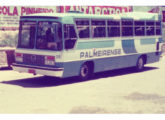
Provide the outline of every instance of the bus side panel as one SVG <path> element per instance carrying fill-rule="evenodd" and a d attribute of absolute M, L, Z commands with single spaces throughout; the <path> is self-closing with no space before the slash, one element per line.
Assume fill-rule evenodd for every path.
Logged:
<path fill-rule="evenodd" d="M 64 79 L 66 77 L 78 76 L 79 74 L 80 69 L 81 65 L 85 62 L 83 61 L 73 61 L 71 62 L 67 62 L 63 63 L 64 67 L 64 71 L 63 75 Z"/>
<path fill-rule="evenodd" d="M 124 68 L 136 66 L 137 61 L 140 56 L 144 54 L 132 54 L 134 55 L 128 55 L 113 57 L 103 58 L 90 60 L 78 61 L 67 62 L 63 63 L 65 69 L 64 70 L 63 77 L 66 78 L 64 77 L 78 76 L 79 74 L 81 65 L 87 61 L 93 61 L 94 63 L 94 73 L 99 72 L 111 70 Z M 147 64 L 150 63 L 158 62 L 160 58 L 160 52 L 157 56 L 156 52 L 152 52 L 154 53 L 147 53 L 144 55 L 147 55 Z"/>
<path fill-rule="evenodd" d="M 95 64 L 94 72 L 98 72 L 110 70 L 119 69 L 123 68 L 132 67 L 136 66 L 138 58 L 142 55 L 144 54 L 134 54 L 135 55 L 131 55 L 121 56 L 108 58 L 98 59 L 94 60 L 94 66 Z M 157 56 L 156 52 L 152 52 L 154 53 L 147 53 L 144 55 L 147 55 L 147 64 L 157 62 L 160 60 L 160 51 L 158 55 Z"/>
<path fill-rule="evenodd" d="M 136 54 L 134 55 L 130 55 L 122 56 L 112 57 L 104 58 L 89 60 L 79 61 L 67 62 L 63 63 L 65 69 L 64 70 L 63 77 L 66 78 L 64 77 L 78 76 L 80 71 L 81 65 L 86 62 L 89 61 L 93 61 L 94 63 L 94 72 L 100 72 L 110 70 L 123 68 L 135 66 L 138 58 L 141 55 Z"/>
<path fill-rule="evenodd" d="M 110 70 L 124 68 L 129 67 L 136 66 L 136 64 L 137 60 L 140 55 L 136 54 L 134 55 L 130 55 L 122 56 L 114 57 L 99 59 L 94 60 L 95 66 L 94 72 L 98 72 Z"/>
<path fill-rule="evenodd" d="M 153 53 L 148 53 L 147 56 L 147 64 L 157 62 L 159 61 L 161 56 L 161 52 L 157 52 L 159 53 L 155 52 Z"/>

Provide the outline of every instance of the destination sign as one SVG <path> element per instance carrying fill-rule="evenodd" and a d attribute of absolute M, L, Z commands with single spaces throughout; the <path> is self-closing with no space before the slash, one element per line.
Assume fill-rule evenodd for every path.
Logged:
<path fill-rule="evenodd" d="M 116 55 L 120 55 L 121 53 L 121 49 L 113 49 L 101 50 L 97 50 L 95 49 L 92 51 L 80 52 L 80 58 L 82 59 L 83 58 L 87 58 L 100 57 L 112 56 Z"/>

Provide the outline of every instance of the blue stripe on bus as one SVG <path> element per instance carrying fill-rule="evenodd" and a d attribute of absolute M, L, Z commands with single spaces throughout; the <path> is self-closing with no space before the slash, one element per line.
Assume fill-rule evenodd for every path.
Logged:
<path fill-rule="evenodd" d="M 151 44 L 155 44 L 156 43 L 156 39 L 154 38 L 146 38 L 144 39 L 140 39 L 140 44 L 142 45 Z"/>
<path fill-rule="evenodd" d="M 165 40 L 162 39 L 164 38 L 159 38 L 159 43 L 164 43 L 165 41 Z"/>
<path fill-rule="evenodd" d="M 122 40 L 122 45 L 123 49 L 126 54 L 133 53 L 137 53 L 136 49 L 135 48 L 134 40 L 132 39 L 128 39 L 130 40 Z"/>
<path fill-rule="evenodd" d="M 77 45 L 77 49 L 85 49 L 98 48 L 112 47 L 114 46 L 114 40 L 110 40 L 112 41 L 103 41 L 89 42 L 78 42 Z"/>
<path fill-rule="evenodd" d="M 161 38 L 159 38 L 159 43 L 163 43 L 163 39 Z"/>

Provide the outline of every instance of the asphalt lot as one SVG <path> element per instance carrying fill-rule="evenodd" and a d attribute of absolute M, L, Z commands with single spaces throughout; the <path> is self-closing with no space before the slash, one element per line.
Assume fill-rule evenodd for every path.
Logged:
<path fill-rule="evenodd" d="M 131 68 L 109 71 L 95 74 L 94 78 L 86 81 L 81 81 L 74 77 L 75 78 L 60 79 L 41 76 L 34 76 L 30 74 L 26 73 L 19 73 L 6 68 L 0 69 L 0 113 L 64 113 L 165 113 L 165 57 L 158 63 L 150 64 L 146 66 L 144 71 L 139 73 Z"/>

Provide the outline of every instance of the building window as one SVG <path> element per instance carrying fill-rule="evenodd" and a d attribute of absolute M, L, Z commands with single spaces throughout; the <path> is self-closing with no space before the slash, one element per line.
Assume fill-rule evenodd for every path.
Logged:
<path fill-rule="evenodd" d="M 120 35 L 120 21 L 115 20 L 111 20 L 109 21 L 108 22 L 108 37 L 119 37 Z"/>
<path fill-rule="evenodd" d="M 106 25 L 104 20 L 92 20 L 92 37 L 95 38 L 102 37 L 106 37 Z"/>

